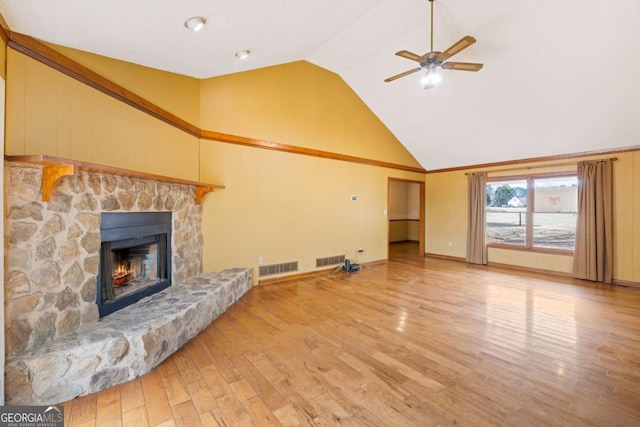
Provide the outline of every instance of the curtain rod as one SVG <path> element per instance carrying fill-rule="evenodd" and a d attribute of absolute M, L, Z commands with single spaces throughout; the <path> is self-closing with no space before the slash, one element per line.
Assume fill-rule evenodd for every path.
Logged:
<path fill-rule="evenodd" d="M 516 167 L 504 169 L 496 169 L 483 171 L 473 172 L 475 173 L 484 172 L 488 173 L 495 172 L 501 172 L 518 171 L 534 169 L 554 167 L 563 166 L 570 166 L 577 165 L 578 162 L 564 162 L 566 163 L 561 163 L 542 165 L 526 166 L 520 167 Z M 613 161 L 618 161 L 617 157 L 614 157 L 607 159 Z M 602 163 L 605 159 L 599 159 L 595 162 Z M 465 175 L 469 175 L 471 173 L 465 173 Z"/>

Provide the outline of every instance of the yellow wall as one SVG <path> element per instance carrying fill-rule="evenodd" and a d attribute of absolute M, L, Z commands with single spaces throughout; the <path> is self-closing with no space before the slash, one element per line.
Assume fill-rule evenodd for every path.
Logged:
<path fill-rule="evenodd" d="M 7 50 L 7 74 L 6 155 L 29 155 L 42 154 L 193 180 L 198 180 L 199 140 L 169 125 L 71 78 L 12 49 Z"/>
<path fill-rule="evenodd" d="M 200 94 L 200 80 L 194 78 L 159 70 L 82 51 L 52 44 L 47 45 L 78 63 L 132 92 L 150 102 L 155 104 L 195 126 L 199 126 L 200 114 L 199 98 Z"/>
<path fill-rule="evenodd" d="M 640 156 L 640 151 L 617 155 L 618 159 L 614 164 L 614 223 L 613 227 L 615 239 L 614 244 L 614 278 L 636 282 L 640 282 Z"/>
<path fill-rule="evenodd" d="M 362 157 L 394 163 L 421 167 L 411 155 L 353 91 L 338 75 L 305 61 L 291 63 L 202 80 L 201 109 L 201 124 L 203 129 L 267 140 L 303 147 Z"/>
<path fill-rule="evenodd" d="M 224 183 L 225 189 L 206 196 L 203 210 L 204 260 L 205 271 L 240 266 L 258 267 L 258 257 L 263 257 L 265 265 L 298 260 L 300 273 L 315 270 L 315 258 L 345 254 L 352 260 L 360 246 L 365 252 L 357 257 L 359 262 L 387 259 L 387 218 L 383 215 L 387 205 L 388 177 L 422 180 L 424 175 L 356 164 L 240 146 L 212 141 L 202 141 L 201 161 L 202 181 Z M 357 195 L 357 201 L 350 201 L 351 195 Z"/>
<path fill-rule="evenodd" d="M 464 172 L 447 172 L 445 173 L 427 174 L 425 181 L 425 233 L 426 237 L 425 252 L 429 253 L 457 257 L 466 257 L 467 207 L 467 182 Z"/>
<path fill-rule="evenodd" d="M 466 254 L 467 212 L 467 178 L 464 173 L 472 171 L 458 171 L 426 174 L 426 252 L 436 254 L 464 258 Z M 640 265 L 637 261 L 640 257 L 640 179 L 640 151 L 616 154 L 617 160 L 614 165 L 614 279 L 622 281 L 640 282 Z M 489 248 L 489 263 L 500 263 L 523 267 L 567 273 L 571 273 L 573 260 L 571 256 L 545 254 L 493 248 Z M 527 166 L 540 166 L 546 163 L 537 163 L 523 164 L 521 171 L 493 172 L 488 175 L 493 177 L 535 173 L 560 172 L 571 170 L 575 171 L 575 166 L 553 167 L 553 162 L 546 162 L 547 167 L 528 170 Z"/>
<path fill-rule="evenodd" d="M 258 257 L 263 257 L 265 265 L 298 260 L 300 273 L 315 270 L 315 258 L 344 254 L 353 260 L 359 247 L 365 251 L 357 257 L 359 262 L 387 259 L 388 223 L 386 218 L 388 177 L 424 180 L 424 175 L 350 163 L 233 145 L 212 141 L 201 141 L 201 177 L 203 181 L 223 183 L 227 189 L 210 194 L 205 200 L 203 224 L 205 270 L 214 270 L 237 266 L 258 266 Z M 339 76 L 309 63 L 302 61 L 202 81 L 201 108 L 201 125 L 206 129 L 316 149 L 414 166 L 419 166 L 407 151 Z M 351 195 L 357 195 L 357 201 L 350 201 Z"/>
<path fill-rule="evenodd" d="M 0 77 L 4 80 L 6 80 L 6 63 L 7 47 L 3 40 L 1 38 L 0 40 Z"/>
<path fill-rule="evenodd" d="M 389 242 L 400 242 L 409 240 L 409 221 L 389 221 Z"/>

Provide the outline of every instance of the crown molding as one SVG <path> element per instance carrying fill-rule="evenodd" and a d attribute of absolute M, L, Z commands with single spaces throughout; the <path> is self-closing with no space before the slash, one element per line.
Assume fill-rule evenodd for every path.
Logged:
<path fill-rule="evenodd" d="M 120 101 L 197 138 L 278 151 L 294 154 L 310 156 L 406 171 L 421 173 L 427 172 L 423 168 L 387 162 L 360 157 L 290 145 L 247 137 L 222 133 L 208 130 L 203 130 L 137 95 L 114 82 L 85 67 L 30 36 L 9 31 L 7 27 L 5 30 L 0 20 L 0 37 L 4 29 L 8 39 L 7 45 L 17 51 L 97 90 Z"/>
<path fill-rule="evenodd" d="M 487 163 L 478 164 L 455 167 L 429 170 L 424 173 L 428 174 L 462 171 L 473 169 L 481 169 L 508 166 L 545 162 L 573 159 L 586 157 L 608 155 L 627 152 L 640 151 L 640 145 L 624 147 L 617 148 L 597 150 L 548 156 L 536 157 L 513 160 Z M 553 167 L 553 164 L 549 164 L 548 167 Z M 500 172 L 500 170 L 496 170 L 495 172 Z"/>
<path fill-rule="evenodd" d="M 203 130 L 201 138 L 203 139 L 223 142 L 289 153 L 350 162 L 367 165 L 394 169 L 420 173 L 426 173 L 425 169 L 418 167 L 403 165 L 343 154 L 290 145 L 276 142 L 233 135 L 210 131 Z"/>
<path fill-rule="evenodd" d="M 11 32 L 7 23 L 3 15 L 0 12 L 0 37 L 6 45 L 9 41 Z"/>

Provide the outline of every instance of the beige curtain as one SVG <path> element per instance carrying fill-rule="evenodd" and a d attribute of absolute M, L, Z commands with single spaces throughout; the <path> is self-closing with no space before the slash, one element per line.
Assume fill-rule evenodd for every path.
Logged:
<path fill-rule="evenodd" d="M 486 184 L 487 176 L 485 172 L 468 174 L 468 198 L 469 202 L 468 221 L 467 255 L 466 262 L 477 264 L 487 264 L 487 250 L 485 242 L 485 225 L 486 215 L 485 211 L 486 199 Z"/>
<path fill-rule="evenodd" d="M 579 182 L 578 195 L 578 212 L 573 271 L 575 277 L 588 280 L 608 283 L 612 282 L 613 245 L 612 238 L 612 160 L 608 159 L 601 161 L 588 161 L 579 163 L 577 173 Z"/>

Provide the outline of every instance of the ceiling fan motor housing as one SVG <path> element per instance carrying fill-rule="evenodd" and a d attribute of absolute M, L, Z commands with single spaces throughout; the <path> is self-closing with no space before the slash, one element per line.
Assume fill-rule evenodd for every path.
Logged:
<path fill-rule="evenodd" d="M 428 69 L 434 68 L 440 66 L 443 62 L 444 61 L 440 60 L 439 56 L 441 52 L 433 51 L 435 52 L 430 52 L 426 54 L 423 56 L 421 61 L 419 62 L 422 68 L 430 68 Z"/>

